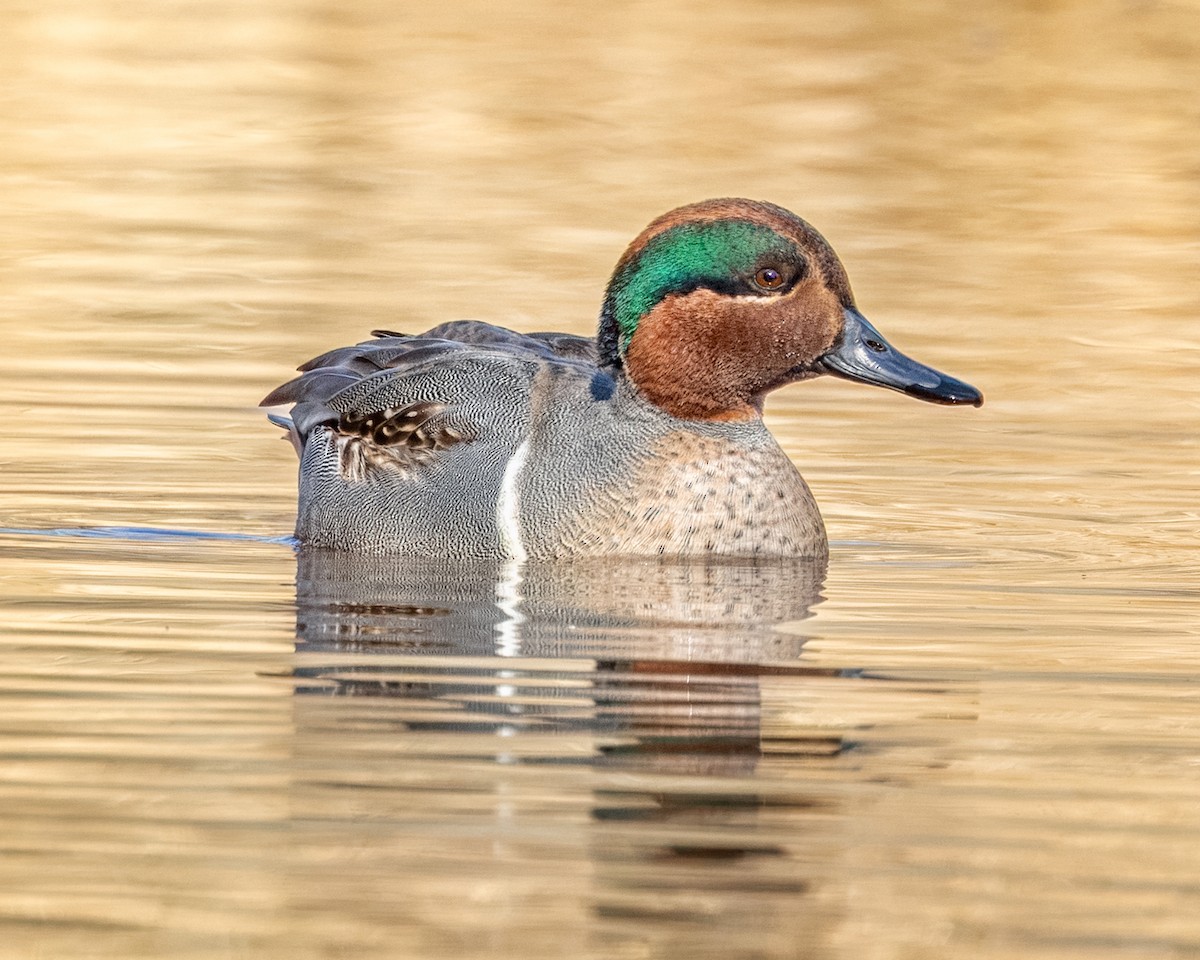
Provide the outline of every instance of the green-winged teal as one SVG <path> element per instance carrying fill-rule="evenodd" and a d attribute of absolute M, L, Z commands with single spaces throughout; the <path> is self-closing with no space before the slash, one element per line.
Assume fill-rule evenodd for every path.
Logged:
<path fill-rule="evenodd" d="M 466 558 L 546 559 L 603 555 L 824 556 L 828 546 L 819 510 L 803 478 L 763 425 L 764 396 L 776 387 L 828 373 L 944 404 L 981 404 L 980 391 L 901 355 L 858 311 L 842 264 L 821 234 L 778 205 L 725 198 L 681 207 L 651 222 L 621 257 L 607 288 L 596 339 L 557 333 L 522 334 L 476 321 L 450 322 L 415 337 L 379 331 L 375 339 L 325 354 L 301 366 L 302 375 L 270 393 L 263 405 L 293 403 L 291 418 L 272 418 L 286 427 L 301 457 L 297 537 L 302 543 L 364 552 Z"/>

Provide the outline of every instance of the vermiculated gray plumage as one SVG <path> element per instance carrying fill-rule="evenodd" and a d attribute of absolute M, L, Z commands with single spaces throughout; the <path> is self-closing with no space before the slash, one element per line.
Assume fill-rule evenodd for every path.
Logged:
<path fill-rule="evenodd" d="M 329 352 L 301 366 L 301 375 L 268 395 L 264 405 L 292 403 L 291 428 L 302 462 L 297 538 L 307 544 L 368 552 L 492 559 L 511 556 L 515 545 L 503 535 L 509 522 L 523 559 L 614 554 L 679 554 L 787 555 L 824 552 L 823 530 L 806 484 L 760 422 L 724 424 L 680 421 L 645 403 L 629 384 L 597 368 L 594 340 L 561 333 L 522 334 L 480 322 L 458 320 L 413 337 L 393 334 Z M 524 443 L 529 468 L 514 472 L 511 496 L 502 496 L 506 472 Z"/>

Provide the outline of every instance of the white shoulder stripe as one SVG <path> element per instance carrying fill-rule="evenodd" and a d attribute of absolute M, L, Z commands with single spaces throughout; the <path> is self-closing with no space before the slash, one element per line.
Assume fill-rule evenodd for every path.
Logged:
<path fill-rule="evenodd" d="M 501 546 L 511 559 L 519 563 L 526 561 L 527 555 L 521 540 L 520 528 L 519 501 L 517 486 L 519 476 L 525 464 L 529 451 L 529 442 L 527 438 L 516 450 L 506 465 L 496 506 L 496 521 Z"/>

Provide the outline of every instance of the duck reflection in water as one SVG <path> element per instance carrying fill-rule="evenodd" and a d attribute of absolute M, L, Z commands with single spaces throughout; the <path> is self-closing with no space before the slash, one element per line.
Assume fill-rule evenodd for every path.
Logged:
<path fill-rule="evenodd" d="M 803 865 L 786 857 L 782 839 L 822 803 L 793 778 L 755 779 L 762 758 L 819 765 L 831 762 L 842 747 L 840 738 L 819 731 L 790 729 L 779 716 L 764 718 L 762 686 L 779 680 L 792 685 L 835 673 L 799 663 L 804 638 L 798 627 L 819 600 L 825 561 L 675 562 L 643 560 L 545 566 L 455 565 L 309 549 L 300 553 L 297 586 L 298 690 L 297 721 L 325 783 L 347 785 L 365 775 L 353 758 L 364 735 L 378 749 L 401 752 L 406 774 L 454 784 L 468 765 L 476 818 L 522 817 L 508 777 L 538 777 L 537 798 L 583 790 L 592 807 L 585 854 L 601 877 L 616 872 L 591 892 L 599 913 L 623 918 L 647 909 L 642 894 L 618 878 L 633 865 L 649 866 L 661 888 L 685 902 L 714 881 L 702 877 L 707 861 L 754 863 L 744 878 L 768 876 L 780 910 L 808 887 Z M 542 822 L 543 814 L 528 808 L 524 816 Z M 771 823 L 761 834 L 755 824 L 764 816 Z M 774 911 L 769 898 L 752 909 Z"/>

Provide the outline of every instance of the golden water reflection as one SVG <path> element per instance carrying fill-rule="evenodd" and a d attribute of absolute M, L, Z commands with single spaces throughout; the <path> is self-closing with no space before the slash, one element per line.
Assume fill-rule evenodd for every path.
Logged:
<path fill-rule="evenodd" d="M 395 956 L 1177 958 L 1200 952 L 1195 679 L 1200 659 L 1197 357 L 1200 9 L 1185 1 L 1024 4 L 488 4 L 96 3 L 13 2 L 0 11 L 0 191 L 0 603 L 1 957 Z M 532 329 L 591 330 L 607 273 L 628 240 L 655 214 L 719 194 L 772 199 L 814 222 L 843 255 L 864 313 L 901 348 L 984 389 L 987 407 L 949 411 L 833 381 L 804 384 L 771 398 L 769 422 L 821 502 L 834 546 L 828 569 L 440 570 L 301 554 L 276 541 L 293 522 L 295 459 L 254 405 L 295 363 L 382 327 L 414 330 L 466 316 Z"/>
<path fill-rule="evenodd" d="M 180 541 L 139 544 L 10 537 L 1 573 L 22 569 L 51 595 L 25 597 L 10 608 L 14 637 L 3 649 L 6 848 L 3 869 L 9 942 L 57 956 L 387 955 L 436 956 L 620 955 L 851 956 L 888 932 L 897 950 L 992 937 L 986 957 L 1138 949 L 1185 956 L 1196 936 L 1189 900 L 1195 874 L 1194 657 L 1166 662 L 1170 635 L 1134 626 L 1175 622 L 1176 640 L 1196 639 L 1183 594 L 1137 586 L 1079 591 L 1076 576 L 996 597 L 996 578 L 963 577 L 944 608 L 928 609 L 930 574 L 962 563 L 841 547 L 830 561 L 845 583 L 804 565 L 633 565 L 612 570 L 633 592 L 579 584 L 576 570 L 481 571 L 408 564 L 389 575 L 383 562 L 317 554 L 297 561 L 280 545 Z M 1051 647 L 1039 622 L 1050 603 L 1083 614 L 1078 630 Z M 837 597 L 857 618 L 823 618 Z M 887 614 L 908 610 L 906 630 Z"/>

